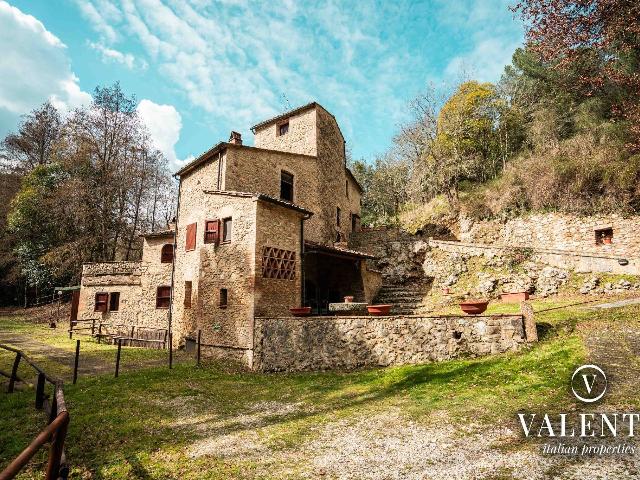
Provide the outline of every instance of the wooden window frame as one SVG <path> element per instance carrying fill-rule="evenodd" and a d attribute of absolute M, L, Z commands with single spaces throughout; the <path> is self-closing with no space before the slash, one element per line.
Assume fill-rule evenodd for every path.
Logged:
<path fill-rule="evenodd" d="M 189 310 L 192 306 L 192 281 L 185 281 L 184 300 L 184 308 Z"/>
<path fill-rule="evenodd" d="M 185 251 L 193 251 L 196 249 L 197 241 L 197 222 L 195 222 L 186 226 L 185 247 Z"/>
<path fill-rule="evenodd" d="M 278 137 L 283 136 L 289 133 L 290 128 L 290 124 L 289 119 L 285 119 L 287 120 L 283 120 L 276 123 L 276 136 Z M 282 134 L 281 129 L 282 127 L 286 127 L 286 131 Z"/>
<path fill-rule="evenodd" d="M 204 238 L 203 240 L 205 244 L 218 244 L 220 241 L 220 229 L 221 225 L 219 219 L 210 219 L 205 221 L 205 227 Z M 210 228 L 211 226 L 215 226 L 215 228 Z"/>
<path fill-rule="evenodd" d="M 229 297 L 227 288 L 220 288 L 219 293 L 219 308 L 224 309 L 228 308 L 228 297 Z"/>
<path fill-rule="evenodd" d="M 108 312 L 109 302 L 109 292 L 96 292 L 94 299 L 94 311 L 104 313 Z M 99 297 L 101 298 L 99 301 Z M 104 298 L 104 300 L 101 299 Z"/>
<path fill-rule="evenodd" d="M 281 170 L 280 181 L 280 199 L 286 201 L 293 202 L 295 197 L 295 175 L 292 173 L 285 170 Z M 290 185 L 290 198 L 285 198 L 283 195 L 283 184 Z M 284 176 L 290 176 L 290 184 L 284 181 Z"/>
<path fill-rule="evenodd" d="M 161 263 L 173 263 L 174 253 L 174 246 L 171 242 L 171 244 L 165 244 L 162 246 L 161 253 Z"/>
<path fill-rule="evenodd" d="M 166 309 L 170 308 L 171 302 L 171 286 L 158 286 L 156 292 L 156 309 Z M 168 295 L 160 295 L 162 289 L 168 291 Z M 163 304 L 166 302 L 166 305 Z"/>
<path fill-rule="evenodd" d="M 220 236 L 220 243 L 224 244 L 228 244 L 232 242 L 233 228 L 233 221 L 232 217 L 226 217 L 221 220 L 220 225 L 222 232 Z M 227 222 L 231 223 L 230 224 L 229 232 L 229 236 L 227 240 Z"/>

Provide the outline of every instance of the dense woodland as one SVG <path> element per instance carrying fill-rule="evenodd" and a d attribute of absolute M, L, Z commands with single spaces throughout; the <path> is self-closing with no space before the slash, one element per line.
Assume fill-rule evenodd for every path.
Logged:
<path fill-rule="evenodd" d="M 448 90 L 428 88 L 408 105 L 409 121 L 399 127 L 391 149 L 372 162 L 350 161 L 353 171 L 364 187 L 363 218 L 364 224 L 400 224 L 415 232 L 427 224 L 449 222 L 461 213 L 477 218 L 505 218 L 531 211 L 558 211 L 586 214 L 602 212 L 640 213 L 640 4 L 635 0 L 526 0 L 512 7 L 527 27 L 526 46 L 517 50 L 497 85 L 468 79 Z M 96 88 L 92 104 L 64 117 L 48 102 L 24 117 L 16 132 L 5 138 L 0 148 L 0 303 L 19 303 L 55 286 L 78 283 L 82 262 L 137 259 L 140 255 L 139 233 L 164 227 L 174 210 L 175 191 L 164 156 L 154 149 L 135 109 L 137 103 L 116 85 Z"/>
<path fill-rule="evenodd" d="M 128 96 L 116 85 L 96 88 L 91 106 L 76 110 L 64 118 L 49 102 L 24 117 L 17 131 L 4 139 L 0 153 L 1 164 L 0 235 L 0 286 L 3 303 L 21 303 L 27 300 L 33 301 L 39 294 L 51 292 L 52 286 L 78 283 L 82 262 L 138 259 L 141 248 L 140 233 L 165 226 L 173 214 L 175 195 L 166 160 L 160 152 L 153 148 L 148 135 L 136 112 L 136 99 Z"/>
<path fill-rule="evenodd" d="M 582 214 L 604 212 L 639 213 L 640 203 L 640 2 L 629 0 L 527 0 L 511 8 L 528 26 L 525 47 L 515 51 L 498 84 L 483 83 L 468 79 L 444 93 L 443 89 L 429 88 L 409 105 L 412 120 L 400 126 L 391 149 L 373 163 L 354 161 L 351 166 L 366 189 L 363 222 L 371 224 L 399 223 L 410 230 L 418 230 L 427 224 L 450 220 L 460 213 L 477 218 L 504 218 L 530 211 L 558 211 Z"/>

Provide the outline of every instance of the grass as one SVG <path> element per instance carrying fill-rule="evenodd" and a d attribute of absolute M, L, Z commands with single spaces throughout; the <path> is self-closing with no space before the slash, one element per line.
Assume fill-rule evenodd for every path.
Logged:
<path fill-rule="evenodd" d="M 261 374 L 232 370 L 213 364 L 198 368 L 191 362 L 181 363 L 171 370 L 163 366 L 132 371 L 114 379 L 111 374 L 84 378 L 76 385 L 66 385 L 65 394 L 71 415 L 67 452 L 76 478 L 150 478 L 155 479 L 188 478 L 299 478 L 305 460 L 301 447 L 320 434 L 323 426 L 335 422 L 370 416 L 398 408 L 417 422 L 429 423 L 442 412 L 456 424 L 511 423 L 519 410 L 562 411 L 574 403 L 568 389 L 568 378 L 575 367 L 584 361 L 586 353 L 581 337 L 576 333 L 576 325 L 595 321 L 616 322 L 634 320 L 638 309 L 629 308 L 612 311 L 590 311 L 571 307 L 540 314 L 538 320 L 543 327 L 541 342 L 520 352 L 474 359 L 346 372 L 283 374 Z M 33 409 L 33 390 L 3 396 L 0 407 L 0 468 L 25 446 L 43 423 L 44 417 Z M 264 457 L 253 455 L 224 456 L 216 454 L 190 458 L 188 448 L 207 438 L 218 438 L 222 435 L 243 435 L 253 433 L 268 450 Z M 49 341 L 58 348 L 72 349 L 74 342 L 23 324 L 16 319 L 1 318 L 0 328 L 29 333 Z M 45 457 L 42 453 L 21 478 L 38 478 Z M 542 300 L 534 302 L 536 309 L 549 308 L 570 300 Z M 508 305 L 495 305 L 493 313 L 512 308 Z M 292 410 L 279 411 L 277 406 L 296 405 Z M 100 355 L 105 346 L 94 345 L 95 352 Z"/>

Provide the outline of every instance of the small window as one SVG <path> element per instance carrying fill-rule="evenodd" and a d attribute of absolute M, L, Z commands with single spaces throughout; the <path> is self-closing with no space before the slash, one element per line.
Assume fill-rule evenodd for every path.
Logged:
<path fill-rule="evenodd" d="M 222 242 L 227 243 L 231 242 L 232 234 L 232 219 L 233 218 L 229 217 L 222 220 L 223 231 L 222 238 Z"/>
<path fill-rule="evenodd" d="M 286 121 L 278 124 L 277 127 L 277 135 L 280 136 L 287 134 L 289 130 L 289 122 L 288 120 Z"/>
<path fill-rule="evenodd" d="M 164 308 L 170 308 L 171 292 L 171 286 L 160 286 L 157 288 L 156 307 L 157 309 Z"/>
<path fill-rule="evenodd" d="M 351 228 L 353 232 L 359 231 L 358 230 L 359 228 L 360 218 L 357 214 L 352 214 L 351 217 Z"/>
<path fill-rule="evenodd" d="M 166 244 L 162 247 L 161 254 L 161 263 L 172 263 L 173 259 L 173 244 Z"/>
<path fill-rule="evenodd" d="M 340 226 L 341 215 L 341 211 L 339 207 L 337 207 L 336 210 L 336 225 L 339 226 Z"/>
<path fill-rule="evenodd" d="M 191 308 L 192 300 L 192 281 L 185 281 L 184 300 L 184 308 Z"/>
<path fill-rule="evenodd" d="M 112 311 L 118 311 L 119 309 L 119 301 L 120 293 L 118 292 L 111 292 L 109 296 L 109 310 Z"/>
<path fill-rule="evenodd" d="M 226 308 L 228 304 L 228 292 L 226 288 L 222 288 L 221 290 L 220 288 L 220 300 L 219 304 L 220 308 Z"/>
<path fill-rule="evenodd" d="M 219 239 L 219 228 L 220 224 L 219 220 L 209 220 L 205 222 L 205 230 L 204 243 L 218 243 Z"/>
<path fill-rule="evenodd" d="M 613 228 L 605 228 L 601 229 L 595 229 L 595 240 L 597 245 L 610 244 L 612 243 L 613 235 Z"/>
<path fill-rule="evenodd" d="M 185 250 L 188 251 L 195 250 L 196 244 L 197 223 L 194 223 L 187 226 L 186 231 L 186 237 Z"/>
<path fill-rule="evenodd" d="M 100 292 L 95 294 L 95 300 L 94 311 L 99 312 L 107 312 L 108 306 L 109 294 L 104 292 Z"/>
<path fill-rule="evenodd" d="M 282 170 L 281 175 L 280 198 L 287 201 L 293 201 L 294 191 L 294 175 L 289 173 Z"/>

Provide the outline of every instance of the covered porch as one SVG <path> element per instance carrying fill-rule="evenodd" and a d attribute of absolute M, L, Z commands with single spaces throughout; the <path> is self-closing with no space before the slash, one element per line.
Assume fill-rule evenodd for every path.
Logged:
<path fill-rule="evenodd" d="M 339 247 L 333 247 L 305 241 L 302 296 L 304 305 L 312 307 L 312 314 L 321 315 L 329 314 L 328 305 L 332 303 L 342 302 L 345 296 L 353 296 L 355 302 L 370 302 L 372 298 L 372 290 L 377 288 L 371 278 L 376 273 L 367 269 L 366 260 L 376 258 L 372 255 Z"/>

